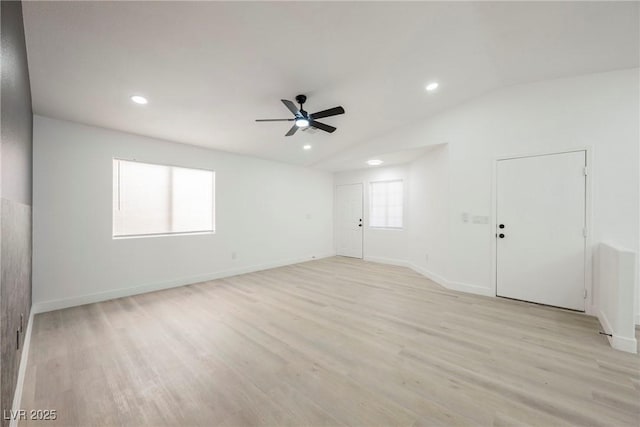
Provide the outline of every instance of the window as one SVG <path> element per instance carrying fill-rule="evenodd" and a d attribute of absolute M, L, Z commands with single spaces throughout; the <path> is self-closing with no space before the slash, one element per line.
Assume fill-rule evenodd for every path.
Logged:
<path fill-rule="evenodd" d="M 370 227 L 389 228 L 402 228 L 403 224 L 403 180 L 395 180 L 393 181 L 370 182 L 370 208 L 369 223 Z"/>
<path fill-rule="evenodd" d="M 214 203 L 215 171 L 169 166 L 114 159 L 113 164 L 113 237 L 162 235 L 166 234 L 211 232 L 215 231 Z"/>

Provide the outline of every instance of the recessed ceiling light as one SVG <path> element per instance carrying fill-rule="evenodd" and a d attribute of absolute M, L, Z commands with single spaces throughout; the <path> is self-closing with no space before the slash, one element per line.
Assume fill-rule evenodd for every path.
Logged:
<path fill-rule="evenodd" d="M 377 166 L 382 164 L 383 162 L 382 160 L 376 159 L 371 159 L 372 160 L 368 160 L 366 163 L 371 166 Z"/>
<path fill-rule="evenodd" d="M 306 119 L 302 118 L 298 118 L 297 120 L 296 118 L 295 125 L 298 127 L 305 127 L 309 126 L 309 121 Z"/>
<path fill-rule="evenodd" d="M 433 91 L 438 88 L 439 84 L 436 82 L 431 82 L 433 83 L 429 83 L 426 87 L 426 90 L 429 91 Z"/>
<path fill-rule="evenodd" d="M 311 145 L 307 144 L 308 145 L 304 145 L 303 148 L 305 150 L 310 150 L 312 148 Z"/>
<path fill-rule="evenodd" d="M 145 97 L 138 95 L 134 95 L 129 98 L 136 104 L 144 105 L 148 103 L 148 101 Z"/>

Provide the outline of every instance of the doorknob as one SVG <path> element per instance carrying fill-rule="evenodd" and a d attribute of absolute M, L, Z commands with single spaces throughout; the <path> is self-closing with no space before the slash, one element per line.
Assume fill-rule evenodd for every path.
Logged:
<path fill-rule="evenodd" d="M 360 227 L 362 227 L 362 223 L 361 223 L 357 225 Z"/>
<path fill-rule="evenodd" d="M 502 229 L 506 228 L 505 227 L 505 225 L 503 224 L 499 224 L 499 228 Z"/>
<path fill-rule="evenodd" d="M 502 239 L 503 238 L 505 237 L 505 234 L 501 233 L 500 233 L 498 237 Z"/>

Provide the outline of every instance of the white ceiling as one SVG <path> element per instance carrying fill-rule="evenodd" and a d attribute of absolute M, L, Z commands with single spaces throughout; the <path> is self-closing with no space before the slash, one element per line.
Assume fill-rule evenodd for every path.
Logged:
<path fill-rule="evenodd" d="M 405 164 L 426 154 L 439 148 L 446 143 L 426 145 L 418 148 L 405 149 L 399 149 L 392 147 L 385 149 L 374 148 L 366 150 L 367 154 L 366 156 L 361 153 L 354 155 L 341 155 L 340 158 L 334 158 L 329 162 L 323 162 L 321 168 L 325 170 L 334 172 L 343 171 L 348 171 L 362 169 L 367 169 Z M 368 166 L 367 161 L 372 159 L 381 160 L 383 163 L 377 166 Z"/>
<path fill-rule="evenodd" d="M 255 3 L 153 2 L 23 2 L 34 111 L 38 114 L 296 164 L 312 166 L 374 136 L 398 128 L 499 87 L 520 83 L 639 66 L 639 2 L 448 2 L 401 3 L 387 2 L 259 2 Z M 255 118 L 287 118 L 289 114 L 279 100 L 292 99 L 300 92 L 309 96 L 305 109 L 312 112 L 342 104 L 347 114 L 322 120 L 339 128 L 334 134 L 298 132 L 294 137 L 284 137 L 290 123 L 254 123 Z M 132 104 L 128 97 L 133 94 L 144 94 L 150 101 L 145 107 Z M 441 83 L 437 92 L 429 95 L 423 87 L 432 80 Z M 314 145 L 308 152 L 300 148 L 306 143 Z"/>

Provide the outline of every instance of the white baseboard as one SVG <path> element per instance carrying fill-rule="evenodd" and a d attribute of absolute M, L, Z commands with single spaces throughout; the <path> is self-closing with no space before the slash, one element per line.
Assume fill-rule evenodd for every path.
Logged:
<path fill-rule="evenodd" d="M 364 261 L 374 262 L 393 265 L 407 267 L 448 289 L 469 293 L 494 297 L 492 290 L 488 288 L 475 285 L 467 284 L 456 282 L 452 282 L 441 276 L 416 265 L 408 261 L 398 259 L 394 259 L 379 257 L 364 257 Z"/>
<path fill-rule="evenodd" d="M 102 292 L 34 303 L 32 307 L 32 313 L 40 313 L 114 299 L 161 290 L 228 277 L 243 274 L 265 270 L 303 262 L 335 256 L 335 253 L 328 253 L 317 256 L 310 256 L 291 259 L 227 270 L 212 273 L 204 275 L 185 277 L 168 281 L 118 289 Z"/>
<path fill-rule="evenodd" d="M 449 289 L 463 292 L 486 296 L 495 297 L 493 290 L 489 288 L 476 285 L 458 282 L 448 282 L 447 286 Z"/>
<path fill-rule="evenodd" d="M 386 258 L 382 257 L 371 257 L 367 256 L 362 259 L 365 261 L 378 263 L 392 265 L 407 267 L 409 267 L 409 263 L 407 261 L 399 259 Z"/>
<path fill-rule="evenodd" d="M 630 353 L 637 354 L 637 346 L 638 346 L 636 338 L 629 338 L 617 336 L 618 335 L 613 335 L 610 339 L 610 343 L 613 348 L 622 351 Z"/>
<path fill-rule="evenodd" d="M 26 371 L 28 360 L 31 339 L 34 316 L 34 312 L 32 308 L 28 321 L 27 327 L 23 343 L 23 346 L 20 361 L 16 386 L 14 393 L 12 408 L 12 415 L 17 414 L 20 409 Z M 10 420 L 10 427 L 18 427 L 18 420 L 17 417 Z"/>
<path fill-rule="evenodd" d="M 410 268 L 446 288 L 452 290 L 475 294 L 494 297 L 491 289 L 475 285 L 451 281 L 441 276 L 427 270 L 414 264 L 409 264 Z"/>
<path fill-rule="evenodd" d="M 421 274 L 429 279 L 446 288 L 449 288 L 447 280 L 443 277 L 425 269 L 414 264 L 409 263 L 408 267 L 420 274 Z"/>
<path fill-rule="evenodd" d="M 600 309 L 597 316 L 605 332 L 612 335 L 608 339 L 612 348 L 630 353 L 637 354 L 637 342 L 636 338 L 623 337 L 615 334 L 607 317 L 605 313 Z"/>

